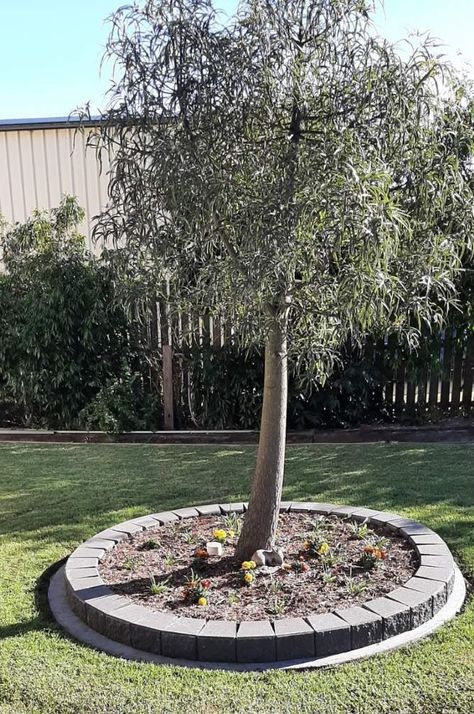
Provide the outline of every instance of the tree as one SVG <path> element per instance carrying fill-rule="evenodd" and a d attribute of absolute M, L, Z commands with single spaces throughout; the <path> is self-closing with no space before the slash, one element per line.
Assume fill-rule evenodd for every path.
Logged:
<path fill-rule="evenodd" d="M 205 309 L 216 315 L 231 315 L 242 345 L 263 345 L 265 354 L 264 398 L 258 452 L 249 505 L 237 550 L 238 557 L 249 558 L 256 549 L 273 547 L 284 471 L 288 354 L 303 372 L 323 380 L 348 338 L 358 341 L 378 330 L 399 332 L 415 348 L 423 324 L 441 324 L 447 309 L 456 304 L 455 282 L 473 225 L 472 199 L 459 144 L 472 145 L 472 114 L 468 91 L 438 56 L 429 40 L 400 55 L 387 41 L 377 38 L 370 22 L 372 0 L 247 0 L 232 19 L 221 18 L 209 0 L 151 0 L 142 6 L 122 8 L 113 16 L 108 51 L 115 63 L 116 78 L 110 93 L 110 104 L 96 137 L 96 147 L 112 156 L 110 207 L 100 218 L 95 235 L 122 243 L 126 267 L 157 288 L 175 309 Z"/>

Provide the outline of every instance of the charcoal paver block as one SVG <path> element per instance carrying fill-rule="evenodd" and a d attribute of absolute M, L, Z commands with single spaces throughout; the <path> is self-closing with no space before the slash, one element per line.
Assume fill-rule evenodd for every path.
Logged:
<path fill-rule="evenodd" d="M 70 555 L 68 560 L 74 559 L 87 558 L 95 558 L 97 561 L 105 554 L 106 550 L 105 548 L 97 548 L 86 546 L 80 546 Z"/>
<path fill-rule="evenodd" d="M 113 640 L 129 645 L 133 646 L 132 639 L 135 640 L 136 628 L 140 628 L 140 623 L 146 615 L 144 613 L 145 608 L 132 604 L 128 600 L 125 606 L 123 605 L 104 614 L 104 627 L 103 634 Z M 154 641 L 146 640 L 144 636 L 142 640 L 144 644 L 150 647 L 149 651 L 155 652 L 160 649 L 160 641 L 159 632 L 155 632 Z M 132 630 L 135 634 L 132 638 Z"/>
<path fill-rule="evenodd" d="M 452 591 L 454 580 L 454 567 L 420 566 L 416 572 L 415 576 L 423 578 L 445 582 L 447 586 L 448 596 Z"/>
<path fill-rule="evenodd" d="M 322 514 L 328 514 L 332 512 L 336 506 L 330 504 L 314 502 L 300 502 L 298 503 L 292 503 L 291 507 L 290 512 L 294 513 L 303 512 L 312 512 Z"/>
<path fill-rule="evenodd" d="M 154 612 L 138 606 L 133 606 L 137 609 L 130 613 L 130 641 L 132 646 L 141 650 L 161 654 L 161 632 L 167 629 L 171 629 L 173 625 L 179 618 L 171 614 L 162 612 Z M 115 615 L 122 615 L 120 612 Z"/>
<path fill-rule="evenodd" d="M 216 620 L 212 620 L 207 622 L 197 637 L 198 657 L 199 661 L 222 662 L 235 662 L 237 657 L 236 645 L 237 623 L 232 621 Z"/>
<path fill-rule="evenodd" d="M 383 597 L 374 599 L 363 604 L 363 607 L 376 614 L 382 617 L 383 625 L 383 639 L 387 639 L 390 637 L 400 634 L 409 630 L 411 625 L 411 612 L 409 606 L 403 604 L 387 598 Z"/>
<path fill-rule="evenodd" d="M 197 658 L 197 636 L 207 622 L 197 618 L 188 618 L 184 617 L 175 620 L 169 627 L 161 630 L 161 649 L 163 656 L 196 660 Z"/>
<path fill-rule="evenodd" d="M 381 512 L 374 509 L 365 508 L 364 507 L 358 508 L 352 512 L 351 517 L 352 518 L 359 521 L 363 521 L 369 518 L 377 515 L 377 514 Z"/>
<path fill-rule="evenodd" d="M 331 510 L 330 514 L 349 518 L 357 508 L 356 506 L 337 506 Z"/>
<path fill-rule="evenodd" d="M 243 502 L 235 502 L 233 503 L 229 503 L 219 504 L 221 513 L 225 515 L 231 513 L 244 513 L 244 506 Z"/>
<path fill-rule="evenodd" d="M 413 577 L 404 584 L 404 587 L 428 594 L 432 596 L 433 615 L 437 613 L 447 602 L 447 588 L 446 583 L 417 577 Z"/>
<path fill-rule="evenodd" d="M 355 606 L 354 607 L 335 610 L 335 613 L 344 619 L 351 627 L 351 649 L 356 649 L 376 643 L 381 641 L 383 632 L 382 619 L 380 616 L 361 607 Z"/>
<path fill-rule="evenodd" d="M 181 519 L 186 519 L 195 517 L 199 517 L 199 513 L 196 508 L 192 507 L 185 507 L 187 508 L 182 508 L 176 509 L 172 512 L 175 514 Z"/>
<path fill-rule="evenodd" d="M 276 648 L 277 660 L 283 660 L 301 659 L 313 657 L 315 653 L 314 632 L 311 626 L 302 618 L 285 618 L 283 619 L 274 621 L 273 625 L 276 637 Z"/>
<path fill-rule="evenodd" d="M 376 515 L 369 517 L 369 523 L 372 523 L 376 525 L 382 525 L 380 526 L 386 525 L 389 521 L 394 520 L 400 518 L 399 514 L 396 514 L 391 512 L 380 511 Z"/>
<path fill-rule="evenodd" d="M 438 544 L 447 545 L 440 536 L 432 531 L 427 534 L 414 534 L 409 536 L 409 541 L 416 546 L 416 545 L 427 544 Z"/>
<path fill-rule="evenodd" d="M 71 569 L 84 568 L 97 568 L 98 564 L 98 557 L 72 557 L 67 560 L 66 566 L 66 571 Z"/>
<path fill-rule="evenodd" d="M 119 640 L 111 634 L 111 628 L 107 628 L 106 619 L 106 615 L 126 606 L 131 602 L 127 599 L 115 594 L 112 594 L 88 599 L 85 603 L 86 620 L 88 625 L 97 631 L 119 641 L 123 642 L 123 640 Z"/>
<path fill-rule="evenodd" d="M 115 544 L 123 540 L 127 540 L 128 534 L 122 531 L 115 530 L 111 528 L 106 529 L 97 534 L 97 539 L 104 539 L 114 541 Z M 89 545 L 89 541 L 86 541 L 87 545 Z"/>
<path fill-rule="evenodd" d="M 282 501 L 280 504 L 280 512 L 286 513 L 290 511 L 292 506 L 293 505 L 291 501 Z"/>
<path fill-rule="evenodd" d="M 130 536 L 138 532 L 142 532 L 144 530 L 143 526 L 139 525 L 131 520 L 130 520 L 115 525 L 111 527 L 111 530 L 121 532 L 119 533 L 124 533 Z"/>
<path fill-rule="evenodd" d="M 175 522 L 179 520 L 179 516 L 175 515 L 176 514 L 172 512 L 169 511 L 165 512 L 161 512 L 152 514 L 152 517 L 156 519 L 159 523 L 163 525 L 171 522 Z"/>
<path fill-rule="evenodd" d="M 429 594 L 404 587 L 402 587 L 388 593 L 386 597 L 394 600 L 410 607 L 411 613 L 411 630 L 428 621 L 433 616 L 432 598 Z"/>
<path fill-rule="evenodd" d="M 420 558 L 420 565 L 423 566 L 434 567 L 449 568 L 453 568 L 453 559 L 451 555 L 427 555 L 423 554 Z"/>
<path fill-rule="evenodd" d="M 87 577 L 83 575 L 82 569 L 73 570 L 69 571 L 66 571 L 66 580 L 68 587 L 71 591 L 78 592 L 95 588 L 105 587 L 105 584 L 95 569 L 95 575 Z M 112 592 L 109 588 L 107 592 Z M 100 595 L 104 594 L 102 591 Z"/>
<path fill-rule="evenodd" d="M 269 621 L 261 620 L 263 621 L 248 621 L 240 623 L 238 628 L 236 641 L 237 649 L 237 661 L 242 662 L 268 662 L 275 661 L 276 657 L 276 639 L 274 629 Z"/>
<path fill-rule="evenodd" d="M 402 528 L 410 527 L 414 526 L 418 529 L 421 524 L 411 519 L 400 517 L 387 521 L 387 525 L 393 530 L 398 530 Z M 426 527 L 422 526 L 424 528 Z"/>
<path fill-rule="evenodd" d="M 89 567 L 80 567 L 76 568 L 70 566 L 65 570 L 67 579 L 73 582 L 78 579 L 86 579 L 90 580 L 98 576 L 100 577 L 98 572 L 97 567 L 93 566 Z M 74 561 L 71 562 L 74 563 Z"/>
<path fill-rule="evenodd" d="M 324 657 L 345 652 L 351 649 L 351 629 L 349 624 L 344 620 L 332 613 L 313 615 L 305 618 L 314 631 L 315 637 L 315 651 L 316 657 Z"/>
<path fill-rule="evenodd" d="M 442 544 L 415 544 L 415 548 L 419 555 L 435 555 L 448 556 L 452 557 L 451 553 L 449 549 L 446 545 Z"/>
<path fill-rule="evenodd" d="M 201 516 L 216 515 L 222 515 L 218 504 L 207 504 L 200 506 L 196 506 L 196 509 Z"/>
<path fill-rule="evenodd" d="M 133 523 L 141 527 L 146 530 L 150 528 L 157 527 L 161 524 L 152 516 L 144 516 L 132 520 Z"/>
<path fill-rule="evenodd" d="M 411 525 L 401 526 L 398 528 L 399 532 L 406 536 L 421 535 L 429 535 L 433 532 L 430 529 L 422 524 L 415 523 Z"/>
<path fill-rule="evenodd" d="M 83 546 L 88 548 L 97 550 L 106 551 L 110 550 L 114 548 L 116 544 L 116 539 L 108 539 L 96 537 L 92 537 L 83 543 Z"/>
<path fill-rule="evenodd" d="M 85 604 L 87 600 L 107 594 L 111 592 L 104 584 L 100 577 L 96 576 L 92 578 L 79 578 L 75 579 L 68 577 L 66 579 L 67 596 L 73 610 L 82 620 L 86 620 L 86 613 Z"/>

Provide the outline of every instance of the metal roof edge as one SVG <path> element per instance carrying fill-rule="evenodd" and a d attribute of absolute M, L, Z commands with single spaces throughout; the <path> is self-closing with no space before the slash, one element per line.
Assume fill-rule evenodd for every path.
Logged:
<path fill-rule="evenodd" d="M 95 116 L 82 120 L 78 117 L 72 116 L 68 117 L 32 118 L 14 119 L 0 119 L 0 131 L 16 131 L 42 129 L 85 127 L 98 126 L 101 122 L 101 116 Z"/>

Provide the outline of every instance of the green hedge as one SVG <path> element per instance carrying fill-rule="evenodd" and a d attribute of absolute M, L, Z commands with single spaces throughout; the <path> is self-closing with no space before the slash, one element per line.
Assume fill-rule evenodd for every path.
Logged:
<path fill-rule="evenodd" d="M 84 215 L 73 199 L 66 197 L 58 208 L 48 213 L 37 211 L 26 224 L 15 226 L 3 234 L 1 244 L 5 271 L 0 274 L 0 426 L 59 428 L 86 428 L 112 431 L 163 428 L 160 355 L 144 319 L 131 314 L 122 296 L 127 293 L 110 253 L 99 260 L 86 251 L 76 227 Z M 404 364 L 408 379 L 416 380 L 423 369 L 439 369 L 439 337 L 425 337 L 417 354 L 409 354 L 392 342 L 382 347 L 370 344 L 362 351 L 346 346 L 341 363 L 322 388 L 290 378 L 288 424 L 293 429 L 346 426 L 375 421 L 391 421 L 402 417 L 382 397 L 382 388 L 400 362 Z M 259 425 L 263 383 L 263 359 L 257 350 L 243 352 L 229 341 L 220 349 L 206 344 L 181 351 L 175 368 L 176 425 L 180 428 L 255 428 Z M 461 341 L 472 328 L 473 274 L 467 270 L 462 289 L 463 309 L 452 318 Z M 406 415 L 401 418 L 425 419 L 426 412 Z"/>

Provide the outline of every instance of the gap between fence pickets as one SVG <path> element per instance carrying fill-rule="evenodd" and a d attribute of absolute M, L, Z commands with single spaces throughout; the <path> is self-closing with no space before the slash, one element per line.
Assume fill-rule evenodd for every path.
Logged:
<path fill-rule="evenodd" d="M 440 369 L 425 367 L 416 383 L 408 381 L 405 363 L 401 362 L 392 374 L 388 376 L 381 388 L 381 395 L 389 407 L 400 413 L 404 411 L 410 413 L 420 409 L 438 408 L 455 414 L 462 408 L 470 408 L 473 404 L 474 335 L 458 336 L 456 328 L 441 332 L 434 348 L 440 360 Z M 205 344 L 220 348 L 233 337 L 234 331 L 229 320 L 209 315 L 202 317 L 181 314 L 173 317 L 167 304 L 160 303 L 152 318 L 156 323 L 154 329 L 159 336 L 158 345 L 162 358 L 162 386 L 165 430 L 173 430 L 175 422 L 174 385 L 178 382 L 183 385 L 188 383 L 189 376 L 181 361 L 175 359 L 175 354 L 181 354 L 183 345 L 201 347 Z M 383 350 L 398 350 L 395 344 L 396 336 L 391 336 L 374 344 L 370 343 L 366 349 L 367 356 L 374 366 L 383 369 L 381 358 Z M 182 329 L 186 322 L 187 330 Z"/>

